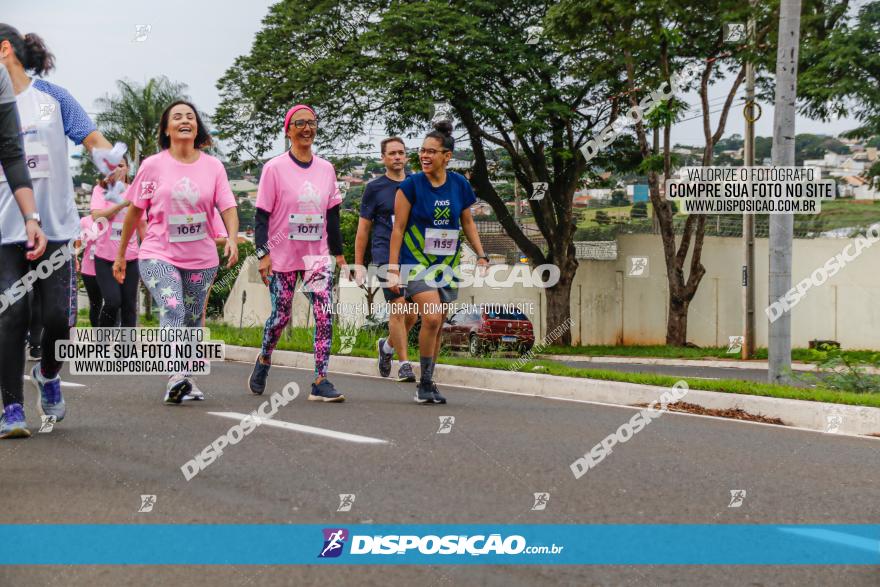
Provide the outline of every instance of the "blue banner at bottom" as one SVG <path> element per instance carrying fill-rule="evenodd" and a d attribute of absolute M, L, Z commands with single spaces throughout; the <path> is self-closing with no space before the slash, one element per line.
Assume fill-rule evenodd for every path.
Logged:
<path fill-rule="evenodd" d="M 416 565 L 461 564 L 618 565 L 880 565 L 880 525 L 410 525 L 185 525 L 163 524 L 123 525 L 61 525 L 0 525 L 3 547 L 0 551 L 0 564 L 47 565 L 290 565 L 313 564 L 397 564 Z"/>

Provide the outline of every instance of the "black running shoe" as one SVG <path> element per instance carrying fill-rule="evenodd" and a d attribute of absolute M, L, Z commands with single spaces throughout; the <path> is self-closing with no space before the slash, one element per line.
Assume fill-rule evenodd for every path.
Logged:
<path fill-rule="evenodd" d="M 252 393 L 256 395 L 261 395 L 265 389 L 268 375 L 271 365 L 262 363 L 259 356 L 258 356 L 252 373 L 249 379 L 249 388 Z"/>
<path fill-rule="evenodd" d="M 385 338 L 380 338 L 377 343 L 378 351 L 378 366 L 379 372 L 382 377 L 387 377 L 390 375 L 393 357 L 393 353 L 386 353 L 384 350 Z"/>

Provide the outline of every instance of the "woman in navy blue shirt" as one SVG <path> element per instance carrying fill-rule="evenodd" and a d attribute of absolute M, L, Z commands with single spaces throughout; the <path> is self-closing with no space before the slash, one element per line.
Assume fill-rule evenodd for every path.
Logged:
<path fill-rule="evenodd" d="M 419 152 L 422 171 L 406 178 L 397 190 L 395 202 L 395 218 L 390 247 L 388 274 L 391 289 L 400 291 L 407 301 L 416 303 L 422 320 L 419 342 L 421 373 L 415 400 L 419 404 L 446 403 L 433 381 L 433 371 L 440 348 L 440 331 L 448 304 L 457 298 L 461 242 L 460 233 L 464 233 L 478 257 L 481 268 L 488 266 L 488 258 L 484 253 L 470 209 L 476 197 L 468 181 L 462 175 L 446 170 L 454 148 L 451 122 L 442 121 L 435 124 L 435 130 L 427 135 Z"/>

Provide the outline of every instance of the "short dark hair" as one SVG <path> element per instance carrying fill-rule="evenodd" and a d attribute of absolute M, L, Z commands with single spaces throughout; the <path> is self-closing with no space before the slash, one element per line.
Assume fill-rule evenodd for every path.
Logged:
<path fill-rule="evenodd" d="M 434 138 L 440 140 L 444 148 L 450 151 L 454 150 L 455 141 L 452 136 L 453 126 L 451 122 L 447 120 L 441 120 L 434 123 L 434 130 L 427 134 L 425 138 Z"/>
<path fill-rule="evenodd" d="M 54 55 L 50 52 L 41 38 L 33 32 L 22 36 L 16 28 L 4 23 L 0 23 L 0 42 L 6 40 L 10 42 L 16 57 L 25 69 L 32 72 L 38 76 L 42 76 L 54 68 Z"/>
<path fill-rule="evenodd" d="M 181 104 L 186 105 L 192 109 L 195 114 L 197 127 L 196 136 L 194 142 L 194 147 L 200 149 L 211 145 L 212 141 L 211 137 L 204 124 L 197 108 L 191 102 L 184 100 L 177 100 L 170 104 L 163 112 L 160 119 L 158 134 L 158 142 L 160 149 L 164 150 L 169 148 L 171 143 L 170 137 L 166 135 L 171 109 L 176 106 Z"/>
<path fill-rule="evenodd" d="M 387 144 L 393 142 L 398 142 L 402 144 L 406 149 L 406 146 L 402 138 L 397 136 L 394 136 L 383 139 L 380 144 L 381 154 L 384 155 L 385 153 Z"/>

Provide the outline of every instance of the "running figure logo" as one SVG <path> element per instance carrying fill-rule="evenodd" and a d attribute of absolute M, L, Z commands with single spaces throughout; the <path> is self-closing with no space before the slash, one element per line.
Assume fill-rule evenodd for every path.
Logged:
<path fill-rule="evenodd" d="M 628 275 L 632 277 L 648 277 L 648 257 L 629 257 Z"/>
<path fill-rule="evenodd" d="M 745 41 L 746 37 L 746 26 L 742 23 L 730 23 L 724 25 L 723 33 L 724 32 L 723 38 L 725 43 L 741 43 Z"/>
<path fill-rule="evenodd" d="M 135 27 L 135 36 L 132 42 L 142 42 L 146 40 L 149 35 L 151 31 L 151 24 L 136 24 Z"/>
<path fill-rule="evenodd" d="M 156 495 L 141 495 L 141 504 L 138 510 L 138 513 L 148 513 L 152 511 L 154 506 L 156 503 Z"/>
<path fill-rule="evenodd" d="M 549 501 L 549 493 L 545 492 L 538 492 L 534 494 L 534 503 L 530 510 L 535 511 L 540 511 L 545 510 L 547 505 Z"/>
<path fill-rule="evenodd" d="M 339 353 L 345 355 L 352 353 L 353 346 L 355 342 L 356 337 L 348 335 L 340 335 L 340 348 Z"/>
<path fill-rule="evenodd" d="M 539 25 L 534 25 L 526 28 L 527 37 L 526 44 L 529 45 L 534 45 L 538 43 L 543 33 L 543 27 Z"/>
<path fill-rule="evenodd" d="M 439 434 L 446 434 L 450 433 L 455 420 L 455 416 L 439 416 L 440 425 L 436 433 Z"/>
<path fill-rule="evenodd" d="M 41 423 L 38 433 L 47 433 L 52 432 L 57 417 L 53 415 L 41 415 Z"/>
<path fill-rule="evenodd" d="M 731 499 L 728 508 L 739 508 L 743 503 L 746 496 L 746 490 L 730 490 Z"/>
<path fill-rule="evenodd" d="M 323 548 L 318 557 L 319 558 L 333 558 L 338 557 L 342 554 L 344 545 L 349 536 L 348 530 L 340 528 L 334 529 L 328 528 L 323 530 L 324 539 Z"/>
<path fill-rule="evenodd" d="M 743 345 L 744 337 L 742 336 L 729 336 L 729 346 L 727 352 L 729 354 L 740 353 Z"/>
<path fill-rule="evenodd" d="M 532 196 L 528 199 L 532 200 L 537 201 L 543 200 L 549 187 L 549 182 L 532 182 L 532 189 L 533 187 Z"/>
<path fill-rule="evenodd" d="M 826 416 L 826 426 L 825 433 L 837 433 L 839 430 L 843 422 L 843 416 L 838 413 L 834 413 Z"/>
<path fill-rule="evenodd" d="M 55 103 L 40 103 L 40 121 L 46 121 L 50 120 L 52 115 L 55 111 Z"/>
<path fill-rule="evenodd" d="M 346 512 L 351 511 L 355 498 L 355 494 L 339 494 L 340 502 L 337 512 Z"/>

